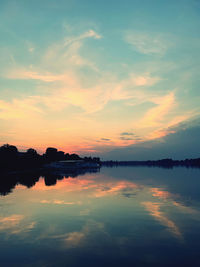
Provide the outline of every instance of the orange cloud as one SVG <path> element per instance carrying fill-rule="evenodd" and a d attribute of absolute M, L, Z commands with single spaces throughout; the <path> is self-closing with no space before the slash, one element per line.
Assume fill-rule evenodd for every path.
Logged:
<path fill-rule="evenodd" d="M 147 127 L 155 127 L 160 126 L 163 122 L 164 117 L 169 113 L 174 106 L 175 104 L 175 99 L 174 94 L 175 93 L 171 92 L 169 94 L 163 97 L 154 99 L 152 100 L 157 106 L 153 108 L 152 108 L 148 111 L 147 112 L 144 117 L 140 122 L 141 126 L 146 128 Z"/>

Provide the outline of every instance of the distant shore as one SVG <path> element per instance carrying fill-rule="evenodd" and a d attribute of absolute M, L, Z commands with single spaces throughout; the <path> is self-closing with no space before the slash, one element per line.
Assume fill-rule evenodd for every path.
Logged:
<path fill-rule="evenodd" d="M 187 168 L 191 167 L 200 168 L 200 158 L 196 158 L 196 159 L 175 160 L 171 159 L 151 160 L 141 161 L 115 161 L 111 160 L 107 161 L 101 161 L 101 165 L 104 166 L 144 166 L 153 167 L 172 168 L 178 166 L 189 167 Z"/>

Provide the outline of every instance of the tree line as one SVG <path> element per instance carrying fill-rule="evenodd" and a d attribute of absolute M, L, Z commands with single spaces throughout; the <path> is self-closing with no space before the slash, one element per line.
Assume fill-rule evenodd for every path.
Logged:
<path fill-rule="evenodd" d="M 20 152 L 16 146 L 7 144 L 5 144 L 0 147 L 0 170 L 20 170 L 32 168 L 41 167 L 45 164 L 52 162 L 66 160 L 80 160 L 98 162 L 100 161 L 100 159 L 96 157 L 92 158 L 93 157 L 86 157 L 82 158 L 78 155 L 73 153 L 73 154 L 66 153 L 62 151 L 58 151 L 56 148 L 50 147 L 47 148 L 44 154 L 40 155 L 41 154 L 38 154 L 36 150 L 32 148 L 28 148 L 26 152 Z"/>
<path fill-rule="evenodd" d="M 195 167 L 200 168 L 200 158 L 191 159 L 179 160 L 174 160 L 170 158 L 166 158 L 168 159 L 155 160 L 139 161 L 115 161 L 111 160 L 109 161 L 102 161 L 101 164 L 103 166 L 115 167 L 116 166 L 144 166 L 153 167 L 172 168 L 176 166 L 193 167 Z"/>

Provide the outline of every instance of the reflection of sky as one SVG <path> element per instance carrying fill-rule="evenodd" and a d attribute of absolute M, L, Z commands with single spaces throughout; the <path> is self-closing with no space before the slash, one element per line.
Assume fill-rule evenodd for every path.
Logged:
<path fill-rule="evenodd" d="M 19 239 L 26 243 L 34 245 L 41 243 L 47 247 L 56 246 L 58 250 L 79 249 L 92 249 L 93 246 L 103 250 L 104 245 L 118 248 L 122 247 L 131 246 L 137 247 L 138 242 L 144 246 L 148 242 L 175 242 L 186 243 L 187 224 L 199 222 L 200 217 L 198 201 L 188 200 L 185 196 L 175 192 L 170 192 L 168 183 L 163 176 L 162 183 L 154 178 L 153 171 L 149 173 L 149 181 L 143 172 L 143 168 L 137 168 L 137 178 L 134 179 L 133 170 L 131 174 L 131 168 L 118 168 L 112 170 L 112 175 L 109 175 L 110 170 L 102 169 L 102 173 L 92 174 L 88 174 L 74 178 L 66 178 L 57 181 L 56 185 L 50 186 L 46 186 L 43 177 L 38 181 L 35 186 L 29 189 L 23 186 L 18 185 L 12 194 L 2 197 L 3 208 L 0 217 L 0 232 L 4 241 L 9 238 L 15 239 L 15 243 Z M 127 170 L 121 178 L 119 174 L 122 170 Z M 191 177 L 191 182 L 197 176 Z M 164 169 L 163 174 L 168 175 Z M 185 169 L 185 172 L 191 171 Z M 118 175 L 114 176 L 118 171 Z"/>

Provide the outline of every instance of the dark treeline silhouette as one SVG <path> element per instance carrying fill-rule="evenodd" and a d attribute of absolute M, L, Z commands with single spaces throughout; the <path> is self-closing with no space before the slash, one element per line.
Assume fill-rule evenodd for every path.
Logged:
<path fill-rule="evenodd" d="M 138 161 L 111 161 L 113 160 L 107 161 L 102 161 L 101 164 L 103 166 L 110 166 L 108 167 L 117 166 L 146 166 L 153 167 L 153 166 L 157 167 L 168 168 L 172 168 L 176 166 L 195 167 L 200 168 L 200 158 L 196 158 L 198 159 L 190 159 L 180 160 L 166 159 L 156 160 Z"/>
<path fill-rule="evenodd" d="M 62 151 L 59 151 L 55 148 L 50 147 L 46 149 L 46 152 L 42 155 L 38 154 L 36 150 L 32 148 L 29 149 L 25 152 L 19 152 L 17 148 L 18 147 L 16 147 L 12 145 L 6 144 L 0 147 L 0 171 L 8 171 L 6 170 L 12 171 L 29 169 L 33 169 L 40 168 L 44 165 L 48 163 L 59 161 L 72 160 L 82 160 L 87 161 L 100 162 L 100 159 L 98 158 L 87 157 L 83 158 L 76 154 L 72 154 L 66 153 Z"/>
<path fill-rule="evenodd" d="M 104 166 L 157 166 L 165 168 L 171 168 L 175 166 L 198 167 L 200 167 L 200 158 L 194 159 L 177 160 L 169 159 L 154 160 L 140 161 L 104 161 L 100 162 L 100 157 L 87 157 L 81 158 L 79 155 L 66 153 L 62 151 L 59 151 L 55 148 L 51 147 L 47 148 L 45 153 L 42 155 L 38 154 L 36 150 L 30 147 L 26 152 L 19 152 L 16 146 L 6 144 L 0 147 L 0 172 L 31 170 L 29 169 L 35 170 L 41 168 L 46 164 L 53 162 L 60 161 L 66 161 L 83 160 L 86 162 L 96 162 Z"/>
<path fill-rule="evenodd" d="M 58 180 L 60 180 L 70 178 L 74 178 L 80 175 L 83 175 L 87 173 L 94 173 L 99 172 L 99 169 L 68 169 L 67 172 L 61 173 L 57 172 L 53 172 L 43 169 L 39 169 L 41 170 L 33 171 L 29 172 L 31 171 L 11 172 L 4 172 L 0 174 L 0 195 L 4 196 L 7 195 L 12 192 L 14 188 L 18 185 L 23 185 L 27 187 L 27 188 L 31 188 L 32 187 L 39 181 L 40 177 L 44 179 L 44 182 L 45 186 L 52 186 L 56 184 Z"/>

